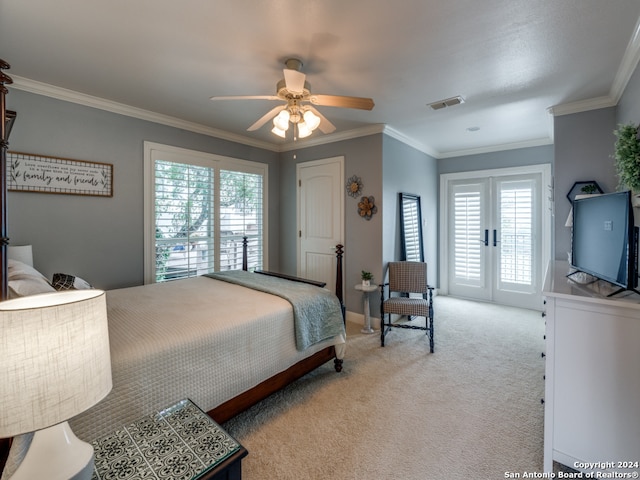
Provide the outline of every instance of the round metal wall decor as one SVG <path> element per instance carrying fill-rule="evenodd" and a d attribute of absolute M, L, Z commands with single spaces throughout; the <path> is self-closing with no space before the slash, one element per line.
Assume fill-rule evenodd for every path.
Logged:
<path fill-rule="evenodd" d="M 361 194 L 363 185 L 360 177 L 354 175 L 348 179 L 346 185 L 346 190 L 349 196 L 355 198 Z"/>
<path fill-rule="evenodd" d="M 359 215 L 369 221 L 373 215 L 377 212 L 377 207 L 375 204 L 375 200 L 373 196 L 368 196 L 370 197 L 363 196 L 358 204 L 358 211 Z"/>

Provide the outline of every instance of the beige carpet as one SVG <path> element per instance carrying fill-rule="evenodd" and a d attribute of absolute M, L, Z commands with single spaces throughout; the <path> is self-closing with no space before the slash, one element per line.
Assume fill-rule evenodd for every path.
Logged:
<path fill-rule="evenodd" d="M 358 325 L 351 325 L 344 371 L 338 374 L 327 364 L 223 426 L 250 451 L 243 463 L 243 480 L 308 479 L 400 479 L 505 479 L 505 473 L 541 472 L 543 457 L 543 375 L 544 323 L 539 312 L 492 305 L 439 296 L 435 298 L 436 337 L 435 354 L 430 354 L 424 332 L 395 329 L 387 337 L 387 345 L 381 349 L 378 334 L 360 335 Z"/>

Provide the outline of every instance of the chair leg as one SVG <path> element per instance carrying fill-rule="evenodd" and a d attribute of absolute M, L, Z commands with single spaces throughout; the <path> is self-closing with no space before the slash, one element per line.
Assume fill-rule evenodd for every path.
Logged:
<path fill-rule="evenodd" d="M 434 353 L 434 326 L 433 317 L 429 317 L 428 322 L 429 326 L 427 331 L 429 338 L 430 349 L 430 353 Z"/>
<path fill-rule="evenodd" d="M 385 314 L 383 313 L 381 313 L 381 347 L 384 347 L 385 345 L 385 322 L 384 317 L 385 319 Z"/>

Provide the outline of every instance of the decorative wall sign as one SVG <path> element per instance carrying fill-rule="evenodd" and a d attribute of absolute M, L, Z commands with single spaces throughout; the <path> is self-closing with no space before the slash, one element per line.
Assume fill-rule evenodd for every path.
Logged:
<path fill-rule="evenodd" d="M 113 165 L 109 164 L 38 155 L 19 152 L 8 152 L 7 167 L 7 189 L 13 191 L 22 191 L 79 195 L 102 196 L 113 197 Z"/>

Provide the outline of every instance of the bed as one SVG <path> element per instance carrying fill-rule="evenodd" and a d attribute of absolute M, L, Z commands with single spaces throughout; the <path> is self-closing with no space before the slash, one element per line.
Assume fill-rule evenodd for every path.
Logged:
<path fill-rule="evenodd" d="M 345 340 L 342 277 L 343 245 L 337 245 L 336 293 L 328 292 L 338 305 L 340 312 L 340 330 L 336 330 L 334 320 L 331 335 L 309 345 L 301 346 L 296 335 L 298 324 L 296 308 L 285 298 L 223 279 L 198 277 L 108 291 L 107 301 L 112 357 L 113 388 L 107 397 L 91 409 L 69 422 L 79 438 L 90 441 L 148 413 L 185 397 L 190 398 L 220 423 L 224 422 L 314 369 L 332 360 L 336 371 L 341 371 Z M 9 298 L 6 219 L 6 138 L 4 88 L 3 83 L 11 83 L 3 73 L 0 82 L 1 135 L 2 139 L 0 169 L 0 301 Z M 267 278 L 292 285 L 301 285 L 326 295 L 327 291 L 311 282 L 266 272 L 262 274 L 245 272 L 249 276 Z M 211 312 L 217 313 L 218 327 L 211 330 Z M 7 447 L 7 440 L 0 442 L 0 450 Z M 0 453 L 0 470 L 4 461 Z M 335 311 L 329 315 L 335 320 Z"/>
<path fill-rule="evenodd" d="M 220 273 L 237 274 L 232 277 L 211 278 L 204 276 L 106 292 L 112 360 L 113 391 L 102 401 L 69 423 L 80 438 L 95 439 L 148 413 L 187 396 L 219 422 L 223 422 L 327 360 L 333 359 L 336 370 L 341 370 L 345 339 L 344 326 L 340 304 L 335 295 L 319 287 L 244 271 Z M 327 327 L 312 338 L 296 338 L 302 323 L 313 319 L 298 320 L 291 303 L 285 298 L 233 282 L 255 280 L 258 288 L 266 284 L 288 291 L 292 288 L 313 291 L 312 295 L 329 294 L 335 301 L 329 312 L 320 315 L 319 324 Z"/>
<path fill-rule="evenodd" d="M 221 423 L 244 410 L 314 368 L 333 358 L 336 371 L 341 371 L 345 340 L 344 318 L 341 297 L 311 281 L 264 272 L 255 273 L 244 270 L 232 270 L 165 282 L 106 291 L 106 298 L 112 370 L 113 388 L 106 398 L 69 422 L 77 436 L 89 442 L 132 422 L 151 411 L 157 411 L 183 398 L 189 398 Z M 81 288 L 88 284 L 80 279 L 61 279 L 62 275 L 54 275 L 60 283 L 50 282 L 30 265 L 8 259 L 8 289 L 10 298 L 54 291 L 52 284 L 59 288 Z M 340 246 L 336 274 L 341 276 L 342 250 Z"/>

